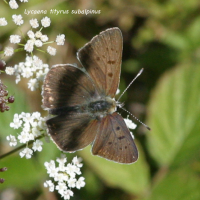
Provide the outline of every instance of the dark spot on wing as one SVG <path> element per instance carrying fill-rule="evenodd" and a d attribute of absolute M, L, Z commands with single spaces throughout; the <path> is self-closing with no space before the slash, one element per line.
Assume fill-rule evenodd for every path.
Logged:
<path fill-rule="evenodd" d="M 108 76 L 111 77 L 113 76 L 113 73 L 110 72 L 109 74 L 108 72 Z"/>
<path fill-rule="evenodd" d="M 125 146 L 125 149 L 127 149 L 127 146 Z"/>
<path fill-rule="evenodd" d="M 119 149 L 122 150 L 121 146 Z"/>
<path fill-rule="evenodd" d="M 116 130 L 120 130 L 120 129 L 119 125 L 117 128 L 116 126 Z"/>
<path fill-rule="evenodd" d="M 108 47 L 106 47 L 107 52 L 108 51 Z"/>
<path fill-rule="evenodd" d="M 109 64 L 115 64 L 117 62 L 113 61 L 110 60 L 106 62 Z"/>
<path fill-rule="evenodd" d="M 111 52 L 112 51 L 115 49 L 111 48 Z"/>
<path fill-rule="evenodd" d="M 108 142 L 109 145 L 113 144 L 111 143 L 113 142 Z"/>
<path fill-rule="evenodd" d="M 117 138 L 120 140 L 126 138 L 124 137 L 126 136 L 121 136 Z"/>
<path fill-rule="evenodd" d="M 96 60 L 99 61 L 100 59 L 100 57 L 96 57 Z"/>

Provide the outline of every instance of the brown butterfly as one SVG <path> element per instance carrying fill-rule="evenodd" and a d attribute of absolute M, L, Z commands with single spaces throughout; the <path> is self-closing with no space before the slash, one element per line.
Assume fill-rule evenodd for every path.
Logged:
<path fill-rule="evenodd" d="M 122 47 L 123 43 L 122 34 L 119 28 L 111 28 L 102 32 L 80 49 L 78 50 L 77 57 L 81 64 L 81 67 L 70 64 L 61 64 L 53 66 L 45 77 L 43 88 L 43 105 L 54 117 L 47 120 L 46 123 L 48 128 L 48 132 L 51 136 L 53 140 L 60 149 L 65 152 L 73 152 L 82 149 L 92 143 L 92 153 L 112 161 L 126 164 L 135 162 L 138 158 L 138 152 L 132 136 L 123 119 L 115 110 L 119 104 L 114 98 L 119 84 L 120 78 L 122 54 Z"/>

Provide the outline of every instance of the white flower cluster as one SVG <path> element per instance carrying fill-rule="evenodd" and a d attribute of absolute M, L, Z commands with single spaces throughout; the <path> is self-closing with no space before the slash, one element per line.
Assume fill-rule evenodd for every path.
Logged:
<path fill-rule="evenodd" d="M 22 112 L 21 114 L 15 114 L 14 117 L 13 122 L 10 123 L 10 127 L 17 129 L 22 128 L 22 130 L 20 134 L 16 137 L 12 135 L 7 136 L 7 138 L 5 138 L 9 141 L 9 145 L 12 146 L 16 146 L 18 142 L 22 144 L 27 144 L 27 147 L 24 149 L 19 153 L 21 157 L 25 157 L 24 156 L 28 159 L 32 157 L 33 151 L 42 151 L 42 147 L 43 143 L 41 140 L 37 139 L 38 137 L 43 135 L 44 131 L 46 128 L 45 119 L 41 117 L 41 115 L 39 112 L 35 112 L 31 114 Z M 31 142 L 33 142 L 32 149 L 28 147 L 28 143 Z"/>
<path fill-rule="evenodd" d="M 27 34 L 29 38 L 27 41 L 27 42 L 24 47 L 25 50 L 30 53 L 33 52 L 35 46 L 36 47 L 42 47 L 48 40 L 48 36 L 42 34 L 41 29 L 38 31 L 34 32 L 31 30 L 28 31 Z M 49 27 L 51 22 L 50 18 L 46 17 L 44 17 L 41 21 L 42 28 L 43 27 Z M 39 23 L 37 19 L 35 18 L 36 19 L 31 19 L 30 22 L 31 27 L 34 29 L 39 27 Z M 47 47 L 47 52 L 51 55 L 55 55 L 56 53 L 56 49 L 52 47 L 51 46 L 52 50 L 48 50 L 50 46 Z M 64 40 L 63 43 L 64 45 Z"/>
<path fill-rule="evenodd" d="M 31 91 L 37 90 L 35 89 L 39 88 L 39 84 L 43 82 L 45 76 L 49 70 L 49 65 L 47 64 L 43 64 L 42 60 L 41 60 L 36 56 L 32 56 L 34 57 L 27 56 L 25 62 L 20 62 L 20 63 L 15 65 L 13 69 L 13 67 L 6 67 L 6 71 L 5 69 L 6 74 L 11 75 L 16 75 L 16 83 L 17 83 L 21 80 L 21 76 L 24 78 L 30 78 L 29 82 L 28 83 L 28 89 L 29 87 Z"/>
<path fill-rule="evenodd" d="M 49 27 L 51 23 L 51 22 L 50 18 L 46 17 L 45 16 L 42 20 L 41 18 L 41 24 L 42 26 L 39 31 L 33 32 L 33 30 L 29 30 L 27 33 L 28 38 L 27 39 L 26 44 L 19 44 L 21 41 L 21 36 L 19 35 L 11 35 L 10 38 L 10 43 L 22 45 L 24 46 L 24 50 L 29 53 L 31 53 L 33 52 L 35 48 L 39 48 L 46 44 L 55 42 L 53 41 L 48 41 L 49 39 L 47 35 L 42 34 L 41 30 L 44 28 Z M 23 24 L 24 22 L 22 15 L 12 15 L 13 20 L 15 24 L 19 26 Z M 55 41 L 57 44 L 58 45 L 64 45 L 65 39 L 65 35 L 63 34 L 58 34 Z M 12 56 L 14 52 L 14 49 L 11 47 L 6 47 L 4 50 L 4 55 L 7 56 Z M 36 19 L 32 19 L 29 21 L 32 28 L 33 29 L 35 29 L 39 27 L 39 23 L 37 19 L 35 18 Z M 53 56 L 56 55 L 56 48 L 49 46 L 48 46 L 46 52 Z M 4 26 L 7 25 L 7 22 L 5 18 L 0 18 L 0 26 Z"/>
<path fill-rule="evenodd" d="M 73 192 L 70 188 L 75 188 L 80 189 L 80 188 L 85 186 L 85 184 L 84 177 L 79 177 L 79 179 L 76 178 L 76 175 L 80 175 L 81 173 L 80 169 L 83 165 L 84 164 L 80 163 L 80 158 L 74 157 L 72 161 L 72 163 L 67 163 L 67 159 L 64 154 L 61 157 L 56 159 L 58 166 L 57 168 L 54 159 L 49 162 L 45 162 L 45 166 L 49 175 L 49 177 L 53 177 L 54 181 L 50 180 L 48 180 L 44 182 L 44 186 L 49 188 L 49 191 L 54 192 L 52 191 L 57 190 L 60 195 L 65 199 L 70 199 L 71 196 L 73 196 Z"/>

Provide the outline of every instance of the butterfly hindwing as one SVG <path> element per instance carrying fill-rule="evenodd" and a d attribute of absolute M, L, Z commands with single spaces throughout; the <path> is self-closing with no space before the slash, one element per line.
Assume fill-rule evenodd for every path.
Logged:
<path fill-rule="evenodd" d="M 108 115 L 102 119 L 99 123 L 96 136 L 93 145 L 92 150 L 92 154 L 100 156 L 109 160 L 110 160 L 121 163 L 126 163 L 126 164 L 135 162 L 138 158 L 138 152 L 132 136 L 123 119 L 119 114 L 115 112 L 114 114 Z"/>
<path fill-rule="evenodd" d="M 69 112 L 66 114 L 57 116 L 48 120 L 47 121 L 48 132 L 51 136 L 53 140 L 59 148 L 63 151 L 67 152 L 71 152 L 76 151 L 82 149 L 91 143 L 92 143 L 95 137 L 96 133 L 96 126 L 97 121 L 96 120 L 92 120 L 90 116 L 86 113 L 79 113 Z"/>
<path fill-rule="evenodd" d="M 98 90 L 100 95 L 109 96 L 113 98 L 115 95 L 119 84 L 121 67 L 122 53 L 122 36 L 121 32 L 119 28 L 112 28 L 102 32 L 96 36 L 88 43 L 78 51 L 77 56 L 82 65 L 87 71 L 93 80 Z"/>

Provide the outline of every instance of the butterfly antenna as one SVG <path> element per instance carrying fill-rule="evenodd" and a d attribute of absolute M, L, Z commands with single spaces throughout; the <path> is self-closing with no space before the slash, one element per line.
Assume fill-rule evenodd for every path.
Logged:
<path fill-rule="evenodd" d="M 129 114 L 140 123 L 149 130 L 151 130 L 151 128 L 147 126 L 147 125 L 142 122 L 136 117 L 131 113 L 125 109 L 123 107 L 119 106 L 121 109 L 125 111 Z"/>
<path fill-rule="evenodd" d="M 136 80 L 138 76 L 140 76 L 143 71 L 143 68 L 142 68 L 132 81 L 131 81 L 124 91 L 122 93 L 118 99 L 117 101 L 119 101 L 119 100 L 124 94 L 135 80 Z"/>

